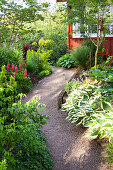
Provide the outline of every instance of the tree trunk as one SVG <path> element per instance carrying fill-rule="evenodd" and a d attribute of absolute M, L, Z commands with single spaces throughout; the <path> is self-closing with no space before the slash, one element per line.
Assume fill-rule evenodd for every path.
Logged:
<path fill-rule="evenodd" d="M 99 42 L 97 42 L 97 46 L 95 54 L 95 69 L 97 69 L 97 55 L 99 47 Z"/>
<path fill-rule="evenodd" d="M 99 47 L 99 37 L 98 28 L 98 24 L 97 26 L 97 43 L 96 48 L 97 46 L 95 53 L 95 69 L 97 69 L 97 55 Z"/>

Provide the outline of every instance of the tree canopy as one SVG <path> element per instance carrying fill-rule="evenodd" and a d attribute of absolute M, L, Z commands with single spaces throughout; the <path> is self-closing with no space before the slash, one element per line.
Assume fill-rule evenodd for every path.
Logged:
<path fill-rule="evenodd" d="M 24 26 L 25 23 L 31 23 L 36 21 L 40 19 L 40 20 L 44 20 L 44 18 L 41 13 L 43 11 L 45 11 L 48 6 L 48 4 L 46 3 L 39 4 L 36 0 L 24 0 L 25 5 L 20 5 L 13 1 L 9 2 L 8 0 L 0 0 L 0 35 L 0 47 L 2 42 L 3 43 L 4 41 L 9 42 L 9 46 L 17 37 L 17 36 L 21 35 L 27 31 L 28 31 Z"/>

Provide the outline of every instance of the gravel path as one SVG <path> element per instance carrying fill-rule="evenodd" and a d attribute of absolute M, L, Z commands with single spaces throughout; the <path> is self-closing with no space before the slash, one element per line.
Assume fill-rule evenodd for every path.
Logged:
<path fill-rule="evenodd" d="M 27 102 L 35 96 L 40 96 L 43 103 L 46 104 L 46 111 L 43 113 L 49 115 L 50 119 L 48 121 L 47 125 L 44 125 L 43 130 L 44 135 L 47 139 L 47 144 L 49 148 L 51 151 L 51 155 L 54 162 L 54 166 L 53 170 L 109 170 L 107 169 L 112 170 L 113 168 L 113 167 L 108 167 L 105 158 L 102 157 L 102 147 L 94 140 L 92 141 L 88 138 L 84 137 L 87 131 L 85 128 L 81 127 L 77 127 L 73 124 L 71 124 L 71 122 L 65 120 L 66 116 L 66 113 L 62 112 L 63 111 L 58 110 L 57 101 L 58 96 L 61 91 L 64 87 L 64 84 L 68 81 L 75 71 L 75 69 L 65 70 L 67 69 L 61 68 L 53 67 L 53 72 L 50 76 L 46 77 L 39 82 L 26 97 L 23 102 Z"/>

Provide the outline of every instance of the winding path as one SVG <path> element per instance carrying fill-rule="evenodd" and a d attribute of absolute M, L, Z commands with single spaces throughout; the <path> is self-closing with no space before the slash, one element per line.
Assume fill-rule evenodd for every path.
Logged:
<path fill-rule="evenodd" d="M 89 138 L 83 137 L 86 133 L 86 129 L 82 127 L 77 127 L 73 124 L 71 124 L 71 122 L 65 120 L 66 114 L 58 109 L 57 103 L 57 99 L 59 94 L 64 87 L 64 84 L 68 81 L 75 71 L 75 69 L 73 69 L 67 70 L 63 68 L 53 67 L 53 72 L 50 76 L 46 77 L 39 82 L 35 86 L 32 90 L 27 96 L 24 100 L 23 102 L 27 102 L 35 96 L 40 96 L 43 103 L 46 104 L 46 111 L 43 113 L 49 115 L 50 119 L 48 121 L 47 125 L 44 125 L 43 130 L 44 135 L 47 139 L 47 144 L 49 148 L 51 151 L 51 155 L 54 162 L 54 166 L 53 170 L 109 170 L 107 169 L 112 170 L 113 168 L 113 167 L 109 167 L 106 162 L 106 159 L 102 157 L 102 152 L 103 150 L 99 144 L 94 140 L 92 142 Z"/>

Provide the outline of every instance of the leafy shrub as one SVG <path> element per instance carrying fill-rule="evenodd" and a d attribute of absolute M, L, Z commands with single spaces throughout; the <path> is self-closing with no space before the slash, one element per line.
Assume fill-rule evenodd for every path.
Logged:
<path fill-rule="evenodd" d="M 27 54 L 27 66 L 28 74 L 33 75 L 37 75 L 38 78 L 40 78 L 44 76 L 49 75 L 52 71 L 52 69 L 49 63 L 48 62 L 50 55 L 51 51 L 46 50 L 46 51 L 42 49 L 43 50 L 38 50 L 37 52 L 33 51 L 31 51 L 29 50 Z"/>
<path fill-rule="evenodd" d="M 8 62 L 12 63 L 16 65 L 20 64 L 19 63 L 19 61 L 22 57 L 22 53 L 15 49 L 11 48 L 7 49 L 9 48 L 0 48 L 0 67 L 2 67 L 2 65 L 7 65 Z"/>
<path fill-rule="evenodd" d="M 21 104 L 21 101 L 16 102 L 18 98 L 17 94 L 16 87 L 17 84 L 12 76 L 10 78 L 10 85 L 7 85 L 8 79 L 7 81 L 5 65 L 2 67 L 2 71 L 0 74 L 0 135 L 0 168 L 5 169 L 18 169 L 16 170 L 23 169 L 52 169 L 53 163 L 50 157 L 48 148 L 47 147 L 45 142 L 45 138 L 42 135 L 41 129 L 40 129 L 46 122 L 47 116 L 40 113 L 43 110 L 44 106 L 42 103 L 39 103 L 39 99 L 35 98 L 32 101 L 25 104 Z M 21 100 L 23 95 L 19 95 Z"/>
<path fill-rule="evenodd" d="M 62 34 L 51 33 L 47 38 L 52 41 L 50 42 L 52 43 L 47 44 L 47 47 L 45 47 L 49 50 L 52 50 L 50 57 L 50 61 L 48 61 L 52 64 L 55 64 L 56 66 L 56 63 L 61 56 L 66 54 L 67 52 L 67 41 L 65 36 L 62 36 Z"/>
<path fill-rule="evenodd" d="M 82 46 L 86 46 L 90 48 L 90 53 L 91 53 L 91 56 L 90 56 L 91 58 L 90 59 L 91 61 L 90 61 L 91 63 L 90 63 L 91 66 L 94 66 L 94 62 L 96 62 L 94 61 L 95 60 L 95 57 L 94 56 L 95 56 L 96 46 L 94 45 L 94 43 L 96 44 L 96 42 L 95 41 L 97 41 L 95 40 L 95 41 L 93 40 L 93 42 L 92 42 L 92 40 L 89 39 L 87 37 L 82 45 Z M 94 43 L 93 42 L 94 42 Z"/>
<path fill-rule="evenodd" d="M 32 82 L 31 81 L 30 77 L 24 77 L 24 71 L 22 71 L 17 73 L 11 72 L 7 72 L 6 75 L 7 79 L 9 82 L 10 85 L 10 76 L 16 77 L 15 78 L 15 80 L 17 84 L 16 89 L 18 93 L 26 93 L 30 91 L 30 90 L 33 86 Z"/>
<path fill-rule="evenodd" d="M 47 62 L 50 58 L 51 50 L 42 50 L 44 49 L 40 50 L 40 48 L 38 52 L 39 54 L 39 60 L 42 62 Z"/>
<path fill-rule="evenodd" d="M 75 61 L 75 65 L 80 66 L 85 69 L 88 67 L 89 67 L 90 61 L 90 48 L 89 47 L 84 45 L 84 46 L 79 47 L 78 46 L 76 50 L 71 52 L 72 60 L 74 60 Z"/>
<path fill-rule="evenodd" d="M 96 87 L 92 85 L 88 85 L 87 87 L 81 85 L 81 86 L 75 89 L 69 94 L 68 99 L 67 99 L 65 104 L 63 104 L 62 110 L 64 111 L 68 111 L 68 117 L 65 119 L 70 120 L 72 120 L 72 123 L 79 122 L 84 124 L 91 119 L 92 114 L 94 114 L 93 106 L 92 106 L 94 103 L 96 99 L 97 98 L 93 98 L 95 93 Z"/>
<path fill-rule="evenodd" d="M 17 83 L 17 89 L 18 93 L 26 93 L 30 91 L 30 90 L 33 86 L 32 81 L 31 83 L 30 77 L 24 77 L 24 72 L 22 71 L 23 72 L 19 72 L 15 74 L 15 79 Z"/>
<path fill-rule="evenodd" d="M 33 51 L 28 50 L 27 53 L 27 62 L 26 62 L 28 74 L 30 75 L 34 75 L 38 73 L 41 66 L 41 63 L 39 59 L 39 53 L 32 50 Z"/>
<path fill-rule="evenodd" d="M 71 58 L 71 54 L 65 54 L 65 55 L 59 58 L 57 64 L 57 66 L 66 67 L 66 68 L 70 68 L 74 66 L 74 62 Z"/>

